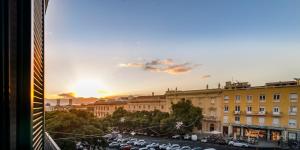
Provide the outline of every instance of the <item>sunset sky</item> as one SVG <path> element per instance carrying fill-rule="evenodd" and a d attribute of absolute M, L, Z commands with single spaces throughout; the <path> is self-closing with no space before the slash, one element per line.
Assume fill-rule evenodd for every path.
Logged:
<path fill-rule="evenodd" d="M 219 81 L 223 86 L 225 81 L 231 80 L 238 81 L 248 81 L 253 85 L 261 85 L 266 82 L 291 80 L 295 77 L 300 77 L 300 0 L 251 0 L 247 1 L 235 0 L 218 1 L 214 0 L 50 0 L 46 16 L 46 98 L 55 98 L 58 94 L 73 92 L 75 96 L 94 97 L 113 95 L 142 94 L 150 95 L 152 91 L 162 95 L 168 88 L 173 89 L 177 86 L 179 90 L 202 89 L 208 84 L 210 88 L 217 87 Z"/>

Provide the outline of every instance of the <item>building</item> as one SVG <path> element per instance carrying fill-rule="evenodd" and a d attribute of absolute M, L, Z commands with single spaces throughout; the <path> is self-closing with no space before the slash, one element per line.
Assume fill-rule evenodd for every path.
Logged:
<path fill-rule="evenodd" d="M 101 100 L 98 101 L 93 104 L 93 111 L 95 116 L 99 118 L 102 118 L 107 116 L 113 114 L 113 112 L 119 108 L 123 108 L 126 109 L 127 103 L 127 101 L 110 100 L 105 100 L 107 101 Z M 92 109 L 90 104 L 89 109 L 90 110 Z"/>
<path fill-rule="evenodd" d="M 214 89 L 194 90 L 185 91 L 171 90 L 173 91 L 168 90 L 166 93 L 166 106 L 169 112 L 171 111 L 171 107 L 172 103 L 176 104 L 178 102 L 183 99 L 188 100 L 190 100 L 194 106 L 202 108 L 203 119 L 202 124 L 196 131 L 205 132 L 217 131 L 221 132 L 222 130 L 222 115 L 221 117 L 222 111 L 222 101 L 221 94 L 222 96 L 222 91 L 219 87 L 218 89 Z"/>
<path fill-rule="evenodd" d="M 150 111 L 159 110 L 163 112 L 167 112 L 168 110 L 167 111 L 165 104 L 166 106 L 166 100 L 164 95 L 154 95 L 154 93 L 153 92 L 151 96 L 141 96 L 135 97 L 128 101 L 128 105 L 126 110 L 131 111 L 129 112 L 144 111 Z"/>
<path fill-rule="evenodd" d="M 267 83 L 263 86 L 257 86 L 253 87 L 246 82 L 242 83 L 235 83 L 227 82 L 224 88 L 222 97 L 223 99 L 223 133 L 236 137 L 242 136 L 249 137 L 258 137 L 258 138 L 276 141 L 281 139 L 284 140 L 300 140 L 300 115 L 299 111 L 300 105 L 299 97 L 300 91 L 299 79 L 295 81 Z"/>
<path fill-rule="evenodd" d="M 48 0 L 0 0 L 0 10 L 1 25 L 0 32 L 1 38 L 0 42 L 1 48 L 0 61 L 0 78 L 1 76 L 0 84 L 1 88 L 0 109 L 1 110 L 0 117 L 1 122 L 0 129 L 1 149 L 19 149 L 26 150 L 47 149 L 47 141 L 48 137 L 44 129 L 45 124 L 44 113 L 44 85 L 45 87 L 44 76 L 45 65 L 44 58 L 45 49 L 44 36 L 44 23 Z"/>

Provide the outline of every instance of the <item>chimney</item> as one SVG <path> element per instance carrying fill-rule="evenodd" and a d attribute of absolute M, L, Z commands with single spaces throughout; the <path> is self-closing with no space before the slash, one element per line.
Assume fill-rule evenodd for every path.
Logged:
<path fill-rule="evenodd" d="M 175 90 L 176 92 L 177 90 L 177 86 Z"/>
<path fill-rule="evenodd" d="M 206 88 L 207 90 L 209 87 L 207 83 Z"/>
<path fill-rule="evenodd" d="M 221 88 L 221 84 L 219 82 L 218 86 L 219 90 Z"/>
<path fill-rule="evenodd" d="M 60 106 L 60 99 L 57 99 L 57 106 Z"/>
<path fill-rule="evenodd" d="M 152 92 L 152 96 L 154 96 L 154 92 Z"/>
<path fill-rule="evenodd" d="M 72 106 L 72 99 L 69 99 L 69 105 Z"/>

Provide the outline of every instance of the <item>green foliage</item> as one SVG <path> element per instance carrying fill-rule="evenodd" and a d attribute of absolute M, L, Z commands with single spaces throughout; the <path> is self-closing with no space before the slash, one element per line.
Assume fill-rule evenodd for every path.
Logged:
<path fill-rule="evenodd" d="M 102 136 L 114 130 L 131 132 L 131 131 L 143 133 L 147 133 L 149 135 L 153 134 L 163 136 L 171 135 L 175 133 L 182 134 L 192 132 L 193 128 L 199 126 L 203 117 L 201 108 L 193 106 L 190 100 L 182 100 L 171 106 L 171 113 L 162 112 L 158 110 L 148 111 L 129 112 L 119 107 L 113 114 L 101 119 L 98 119 L 88 112 L 80 110 L 60 111 L 46 112 L 46 130 L 62 149 L 75 149 L 75 141 L 86 141 L 91 144 L 104 146 L 107 145 L 101 137 Z M 176 127 L 176 122 L 182 122 L 183 124 L 178 130 Z M 89 137 L 83 135 L 98 135 L 99 137 Z M 61 139 L 66 138 L 68 139 Z"/>
<path fill-rule="evenodd" d="M 96 144 L 95 140 L 101 139 L 102 142 L 101 134 L 102 135 L 103 135 L 108 132 L 108 130 L 106 126 L 105 126 L 96 118 L 90 113 L 85 111 L 79 110 L 71 110 L 69 111 L 60 111 L 46 112 L 45 118 L 46 124 L 45 129 L 46 127 L 46 130 L 56 142 L 60 147 L 62 149 L 75 149 L 75 142 L 77 141 L 81 141 L 81 139 L 88 142 L 92 144 Z M 88 137 L 83 135 L 96 135 L 100 137 Z"/>

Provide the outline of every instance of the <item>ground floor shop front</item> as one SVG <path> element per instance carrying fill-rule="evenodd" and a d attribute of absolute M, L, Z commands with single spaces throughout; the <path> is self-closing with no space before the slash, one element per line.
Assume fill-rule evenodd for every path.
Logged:
<path fill-rule="evenodd" d="M 292 140 L 296 140 L 300 141 L 300 131 L 296 130 L 291 130 L 283 128 L 275 127 L 256 126 L 242 125 L 226 125 L 228 126 L 223 126 L 223 134 L 226 135 L 227 135 L 236 139 L 241 138 L 254 138 L 271 141 L 277 141 L 281 140 L 285 141 Z"/>

